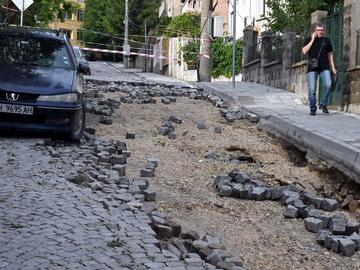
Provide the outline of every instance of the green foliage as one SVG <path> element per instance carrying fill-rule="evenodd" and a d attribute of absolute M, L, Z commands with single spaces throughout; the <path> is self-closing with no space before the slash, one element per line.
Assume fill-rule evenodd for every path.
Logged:
<path fill-rule="evenodd" d="M 343 6 L 343 0 L 267 0 L 267 4 L 270 10 L 269 15 L 266 19 L 267 19 L 269 28 L 274 32 L 278 32 L 288 28 L 300 33 L 305 33 L 309 31 L 310 25 L 310 17 L 312 12 L 316 10 L 325 10 L 332 14 L 335 5 Z"/>
<path fill-rule="evenodd" d="M 157 34 L 161 36 L 164 35 L 166 36 L 167 34 L 167 29 L 172 20 L 172 18 L 170 17 L 164 16 L 166 17 L 162 17 L 159 22 L 157 26 Z"/>
<path fill-rule="evenodd" d="M 233 47 L 232 43 L 226 43 L 221 39 L 216 39 L 212 45 L 212 75 L 215 79 L 221 76 L 224 76 L 229 79 L 232 75 L 232 51 Z M 235 55 L 236 53 L 235 73 L 238 74 L 241 72 L 242 66 L 242 57 L 243 43 L 240 38 L 236 43 L 236 48 Z"/>
<path fill-rule="evenodd" d="M 181 36 L 192 37 L 199 37 L 201 33 L 200 24 L 200 14 L 194 13 L 184 13 L 184 14 L 177 16 L 173 17 L 169 24 L 165 27 L 159 27 L 159 31 L 162 31 L 166 36 L 171 37 L 177 37 Z"/>
<path fill-rule="evenodd" d="M 86 2 L 85 13 L 84 28 L 96 32 L 104 33 L 112 35 L 123 35 L 124 31 L 124 14 L 125 6 L 124 1 L 112 0 L 87 0 Z M 109 37 L 95 33 L 85 32 L 85 37 L 86 41 L 96 42 L 103 43 L 110 43 Z M 117 40 L 119 43 L 123 43 L 123 41 Z"/>
<path fill-rule="evenodd" d="M 25 11 L 24 16 L 24 21 L 25 25 L 32 26 L 41 26 L 46 27 L 50 23 L 56 20 L 63 21 L 64 13 L 67 12 L 76 13 L 81 6 L 75 2 L 67 0 L 34 0 L 34 3 Z M 20 12 L 9 12 L 9 16 L 7 19 L 7 23 L 14 24 L 19 24 L 20 18 Z M 7 13 L 6 12 L 2 11 L 2 16 L 4 20 Z M 1 6 L 5 4 L 5 0 L 1 0 L 0 3 Z M 17 7 L 11 6 L 13 8 Z"/>
<path fill-rule="evenodd" d="M 113 0 L 86 0 L 85 19 L 85 29 L 92 30 L 92 31 L 104 33 L 115 36 L 124 36 L 125 6 L 125 1 Z M 145 19 L 148 31 L 153 28 L 158 24 L 158 8 L 160 4 L 161 0 L 149 0 L 145 1 L 139 0 L 131 0 L 129 3 L 129 39 L 135 39 L 144 42 L 144 37 L 139 38 L 130 36 L 133 35 L 140 35 L 144 36 L 145 26 Z M 87 32 L 85 36 L 86 41 L 105 43 L 110 43 L 109 37 L 99 35 L 99 34 Z M 115 39 L 116 43 L 122 44 L 123 40 L 119 39 Z"/>
<path fill-rule="evenodd" d="M 226 43 L 220 38 L 215 40 L 212 44 L 212 76 L 215 78 L 222 76 L 229 78 L 232 76 L 232 43 Z M 186 62 L 190 69 L 195 68 L 198 59 L 198 55 L 200 50 L 200 42 L 201 41 L 197 40 L 186 45 L 182 47 L 183 57 L 184 61 Z M 236 74 L 240 74 L 242 67 L 242 56 L 243 42 L 239 39 L 236 44 L 236 66 L 235 68 Z"/>
<path fill-rule="evenodd" d="M 190 42 L 186 45 L 182 47 L 179 54 L 183 53 L 183 58 L 186 63 L 187 64 L 189 69 L 196 69 L 198 57 L 200 49 L 200 40 L 195 40 L 197 41 Z"/>

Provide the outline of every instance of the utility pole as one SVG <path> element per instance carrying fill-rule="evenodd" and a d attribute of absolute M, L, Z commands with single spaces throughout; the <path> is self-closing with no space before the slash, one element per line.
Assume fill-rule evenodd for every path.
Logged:
<path fill-rule="evenodd" d="M 234 0 L 233 7 L 233 43 L 232 60 L 232 85 L 234 89 L 235 87 L 235 81 L 236 63 L 236 26 L 237 8 L 237 0 Z"/>
<path fill-rule="evenodd" d="M 147 49 L 148 44 L 147 43 L 147 22 L 145 18 L 144 26 L 144 30 L 145 44 L 145 53 L 146 55 L 148 50 Z M 144 58 L 145 68 L 145 73 L 147 70 L 147 54 Z"/>
<path fill-rule="evenodd" d="M 129 67 L 130 45 L 129 47 L 128 40 L 128 25 L 129 21 L 128 8 L 128 0 L 125 0 L 125 33 L 123 49 L 124 53 L 124 58 L 123 56 L 124 62 L 124 67 L 127 68 Z"/>
<path fill-rule="evenodd" d="M 23 26 L 23 24 L 24 10 L 25 0 L 22 0 L 21 15 L 20 22 L 20 26 Z"/>
<path fill-rule="evenodd" d="M 199 73 L 199 81 L 211 82 L 211 67 L 212 63 L 211 60 L 212 38 L 211 31 L 212 33 L 212 0 L 201 0 L 201 25 L 202 29 L 200 45 L 199 66 L 198 65 Z"/>

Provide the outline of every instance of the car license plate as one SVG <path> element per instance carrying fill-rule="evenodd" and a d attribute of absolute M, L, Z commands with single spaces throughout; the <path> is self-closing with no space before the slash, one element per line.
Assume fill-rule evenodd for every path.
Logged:
<path fill-rule="evenodd" d="M 33 107 L 31 106 L 16 105 L 10 104 L 6 104 L 0 103 L 0 112 L 6 113 L 21 114 L 29 115 L 33 115 Z"/>

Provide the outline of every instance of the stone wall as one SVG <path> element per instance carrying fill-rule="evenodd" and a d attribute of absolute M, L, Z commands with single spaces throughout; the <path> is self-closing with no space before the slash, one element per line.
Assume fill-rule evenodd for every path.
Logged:
<path fill-rule="evenodd" d="M 253 28 L 247 27 L 244 31 L 244 51 L 243 80 L 254 82 L 279 88 L 302 95 L 306 101 L 307 97 L 306 61 L 294 64 L 292 60 L 296 41 L 296 34 L 290 31 L 286 32 L 283 37 L 285 41 L 281 46 L 281 54 L 279 54 L 277 59 L 274 59 L 273 42 L 273 34 L 267 30 L 261 33 L 261 49 L 260 58 L 252 60 L 250 56 L 255 54 L 249 50 L 256 48 L 257 36 Z M 250 62 L 249 59 L 253 61 Z"/>

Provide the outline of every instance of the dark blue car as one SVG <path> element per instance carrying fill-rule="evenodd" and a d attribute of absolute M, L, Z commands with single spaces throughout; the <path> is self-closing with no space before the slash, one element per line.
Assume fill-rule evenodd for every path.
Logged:
<path fill-rule="evenodd" d="M 11 129 L 52 131 L 58 133 L 64 133 L 72 140 L 79 140 L 83 135 L 85 124 L 85 108 L 83 100 L 83 79 L 82 74 L 85 70 L 81 63 L 77 64 L 70 44 L 65 35 L 60 33 L 31 28 L 13 27 L 0 27 L 0 128 Z"/>

